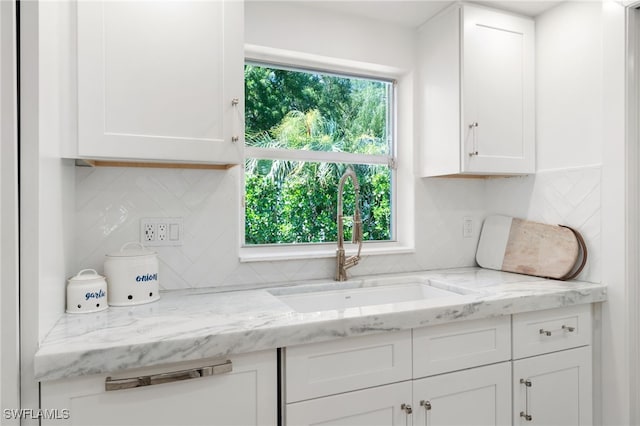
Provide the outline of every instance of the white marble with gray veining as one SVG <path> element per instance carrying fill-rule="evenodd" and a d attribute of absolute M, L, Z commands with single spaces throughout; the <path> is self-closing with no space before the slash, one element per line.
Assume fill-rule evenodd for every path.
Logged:
<path fill-rule="evenodd" d="M 367 334 L 426 326 L 467 319 L 476 319 L 606 300 L 606 285 L 576 281 L 564 282 L 476 268 L 446 270 L 363 278 L 341 283 L 328 281 L 307 283 L 279 288 L 220 292 L 213 290 L 194 290 L 166 292 L 158 302 L 132 307 L 110 308 L 106 311 L 90 314 L 65 314 L 42 342 L 34 361 L 36 378 L 42 381 L 222 356 Z M 332 288 L 389 285 L 410 281 L 409 276 L 429 280 L 433 286 L 454 291 L 460 296 L 328 311 L 305 313 L 296 312 L 273 295 Z"/>

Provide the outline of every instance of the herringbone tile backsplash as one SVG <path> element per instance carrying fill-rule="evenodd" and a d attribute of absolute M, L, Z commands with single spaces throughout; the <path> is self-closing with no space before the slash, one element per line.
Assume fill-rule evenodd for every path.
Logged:
<path fill-rule="evenodd" d="M 235 285 L 250 285 L 299 281 L 333 277 L 334 262 L 332 258 L 265 262 L 238 262 L 238 251 L 240 236 L 240 167 L 225 171 L 166 169 L 104 168 L 76 168 L 76 233 L 75 237 L 76 269 L 94 268 L 101 272 L 105 254 L 116 251 L 126 242 L 139 240 L 140 217 L 184 217 L 184 244 L 180 247 L 158 247 L 162 289 L 172 289 Z M 488 214 L 505 214 L 550 223 L 561 223 L 576 227 L 583 233 L 592 253 L 589 264 L 580 278 L 598 282 L 600 278 L 600 167 L 591 167 L 539 173 L 533 177 L 481 180 L 451 179 L 415 179 L 415 249 L 414 253 L 365 257 L 353 271 L 353 275 L 361 275 L 474 265 L 475 251 L 482 219 Z M 475 229 L 474 238 L 462 238 L 462 217 L 473 217 Z"/>

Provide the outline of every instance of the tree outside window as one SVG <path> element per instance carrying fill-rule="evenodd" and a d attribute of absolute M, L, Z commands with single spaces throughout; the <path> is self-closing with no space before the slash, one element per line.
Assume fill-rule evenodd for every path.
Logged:
<path fill-rule="evenodd" d="M 347 167 L 354 168 L 360 183 L 360 201 L 363 218 L 363 238 L 372 241 L 388 241 L 392 239 L 392 207 L 393 171 L 390 166 L 394 150 L 391 127 L 393 82 L 282 68 L 248 62 L 245 66 L 246 157 L 245 162 L 245 245 L 268 244 L 333 242 L 337 240 L 336 217 L 337 184 Z M 351 182 L 345 188 L 345 216 L 352 214 L 354 202 Z M 350 227 L 346 228 L 344 237 L 349 238 Z"/>

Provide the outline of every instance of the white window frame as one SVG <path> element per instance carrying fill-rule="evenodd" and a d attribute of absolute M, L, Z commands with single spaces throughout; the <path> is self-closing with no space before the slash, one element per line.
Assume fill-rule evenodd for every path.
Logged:
<path fill-rule="evenodd" d="M 398 162 L 398 89 L 402 85 L 395 82 L 405 74 L 395 68 L 300 53 L 252 45 L 245 45 L 245 61 L 302 71 L 309 70 L 331 74 L 383 80 L 394 82 L 390 136 L 392 140 L 391 152 L 387 155 L 374 155 L 317 151 L 273 149 L 244 146 L 244 158 L 342 163 L 353 164 L 380 164 L 389 165 L 392 171 L 391 226 L 392 241 L 367 241 L 363 243 L 362 255 L 414 253 L 413 228 L 413 213 L 406 208 L 413 205 L 413 175 L 410 168 L 398 169 L 398 164 L 411 162 Z M 245 245 L 245 210 L 243 201 L 240 224 L 240 248 L 239 253 L 241 262 L 324 258 L 335 257 L 336 243 L 290 243 L 255 245 Z M 242 198 L 245 199 L 244 166 L 241 175 Z M 355 253 L 357 249 L 355 245 L 346 244 L 347 253 Z"/>

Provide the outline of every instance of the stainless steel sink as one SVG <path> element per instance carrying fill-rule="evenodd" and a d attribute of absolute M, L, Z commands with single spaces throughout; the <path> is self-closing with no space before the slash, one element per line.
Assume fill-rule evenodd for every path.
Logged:
<path fill-rule="evenodd" d="M 320 286 L 316 288 L 302 287 L 298 289 L 292 287 L 286 291 L 269 291 L 276 297 L 297 312 L 303 313 L 333 310 L 342 310 L 367 306 L 446 298 L 461 296 L 457 293 L 434 287 L 426 279 L 421 282 L 411 282 L 399 284 L 364 286 L 349 288 L 341 288 L 335 285 Z"/>

